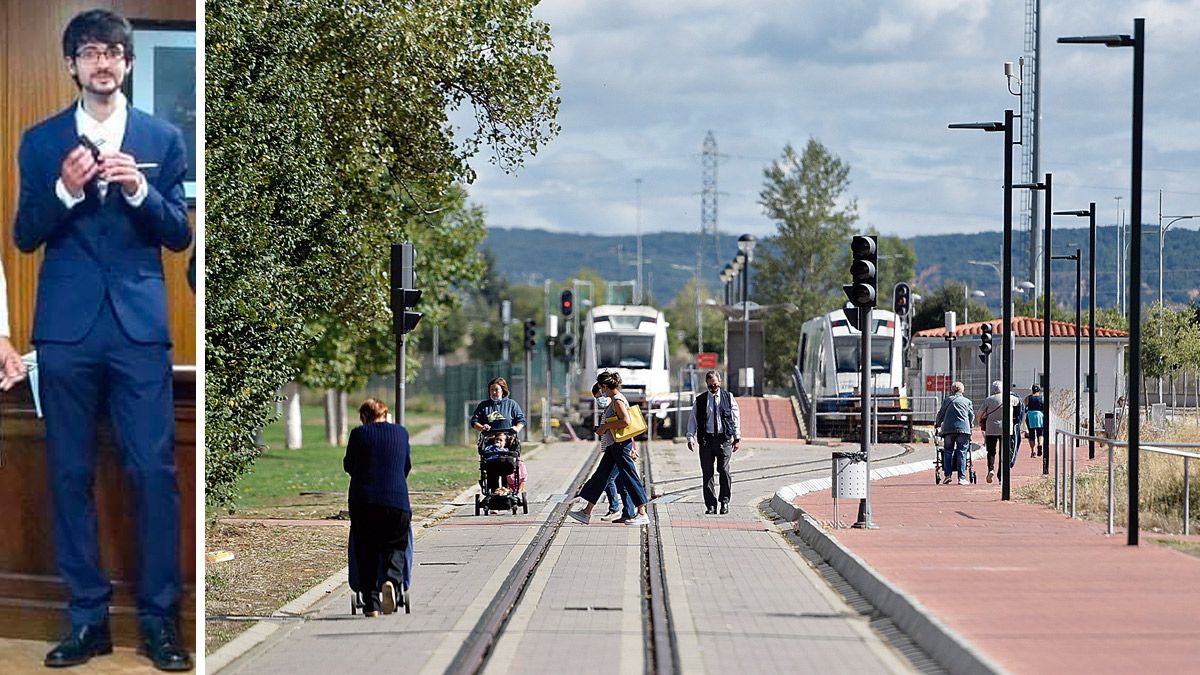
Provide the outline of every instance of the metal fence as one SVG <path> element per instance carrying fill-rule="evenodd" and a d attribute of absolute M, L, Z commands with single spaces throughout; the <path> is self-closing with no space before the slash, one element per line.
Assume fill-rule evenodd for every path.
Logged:
<path fill-rule="evenodd" d="M 1103 444 L 1107 446 L 1107 533 L 1111 535 L 1114 530 L 1114 447 L 1128 448 L 1127 442 L 1104 437 L 1076 434 L 1061 430 L 1055 430 L 1053 447 L 1055 508 L 1067 514 L 1072 518 L 1076 518 L 1076 452 L 1081 443 Z M 1200 460 L 1200 454 L 1194 450 L 1200 449 L 1200 443 L 1168 443 L 1151 445 L 1140 444 L 1138 450 L 1183 458 L 1183 534 L 1190 535 L 1190 459 Z M 1137 508 L 1137 504 L 1129 504 L 1130 509 Z"/>
<path fill-rule="evenodd" d="M 493 377 L 503 377 L 509 384 L 510 396 L 521 405 L 527 419 L 533 420 L 531 410 L 526 409 L 526 380 L 523 364 L 518 364 L 499 361 L 488 363 L 471 363 L 446 367 L 443 380 L 445 401 L 444 422 L 445 428 L 444 437 L 447 445 L 468 437 L 466 419 L 477 403 L 487 397 L 487 384 Z"/>

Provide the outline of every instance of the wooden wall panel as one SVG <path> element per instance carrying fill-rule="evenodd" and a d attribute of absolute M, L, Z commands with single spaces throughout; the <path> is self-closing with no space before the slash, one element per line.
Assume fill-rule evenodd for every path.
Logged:
<path fill-rule="evenodd" d="M 12 242 L 12 220 L 17 206 L 18 174 L 16 156 L 21 132 L 31 125 L 64 108 L 76 98 L 76 88 L 66 72 L 61 53 L 61 33 L 69 19 L 80 11 L 97 7 L 110 7 L 132 19 L 181 20 L 194 21 L 196 4 L 191 0 L 75 0 L 0 0 L 0 170 L 0 251 L 7 277 L 9 309 L 13 341 L 22 352 L 29 350 L 40 253 L 29 255 L 19 252 Z M 196 361 L 196 323 L 195 298 L 186 281 L 186 269 L 189 253 L 164 255 L 175 363 L 193 365 Z M 189 219 L 195 223 L 194 210 Z"/>

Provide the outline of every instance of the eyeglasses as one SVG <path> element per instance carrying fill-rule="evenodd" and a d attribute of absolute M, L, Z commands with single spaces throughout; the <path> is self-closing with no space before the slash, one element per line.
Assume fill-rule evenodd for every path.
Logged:
<path fill-rule="evenodd" d="M 105 49 L 94 47 L 86 47 L 78 51 L 75 56 L 78 60 L 88 64 L 94 64 L 99 62 L 102 57 L 106 57 L 111 62 L 119 61 L 125 59 L 126 53 L 122 47 L 116 46 L 112 46 Z"/>

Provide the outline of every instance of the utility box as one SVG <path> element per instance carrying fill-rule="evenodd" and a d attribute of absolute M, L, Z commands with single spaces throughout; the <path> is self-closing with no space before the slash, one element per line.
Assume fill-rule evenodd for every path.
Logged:
<path fill-rule="evenodd" d="M 832 496 L 836 499 L 865 499 L 867 495 L 867 463 L 861 453 L 835 452 L 832 455 Z"/>

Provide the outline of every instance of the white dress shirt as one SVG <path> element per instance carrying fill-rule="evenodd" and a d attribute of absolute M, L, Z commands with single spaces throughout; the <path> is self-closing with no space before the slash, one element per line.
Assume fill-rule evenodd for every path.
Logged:
<path fill-rule="evenodd" d="M 0 337 L 10 337 L 10 328 L 7 295 L 7 290 L 6 275 L 4 271 L 2 259 L 0 262 Z"/>
<path fill-rule="evenodd" d="M 732 432 L 726 432 L 722 427 L 719 412 L 719 400 L 722 390 L 718 388 L 717 393 L 707 392 L 706 404 L 708 408 L 707 421 L 708 429 L 703 430 L 707 433 L 725 433 L 733 439 L 740 439 L 740 412 L 736 397 L 730 395 L 731 411 L 733 426 Z M 689 440 L 693 440 L 697 432 L 696 401 L 700 400 L 697 396 L 690 411 L 686 435 Z"/>
<path fill-rule="evenodd" d="M 94 119 L 84 108 L 82 98 L 77 104 L 74 115 L 76 126 L 76 132 L 89 138 L 100 150 L 102 154 L 111 154 L 119 151 L 123 143 L 128 117 L 128 103 L 123 93 L 117 92 L 115 96 L 115 106 L 108 118 L 102 121 Z M 74 197 L 67 190 L 60 177 L 57 181 L 55 188 L 56 194 L 68 210 L 83 201 L 84 197 Z M 148 186 L 143 176 L 135 193 L 131 196 L 121 192 L 130 206 L 137 208 L 142 204 L 148 192 Z M 97 178 L 97 188 L 102 200 L 106 197 L 108 182 Z"/>

